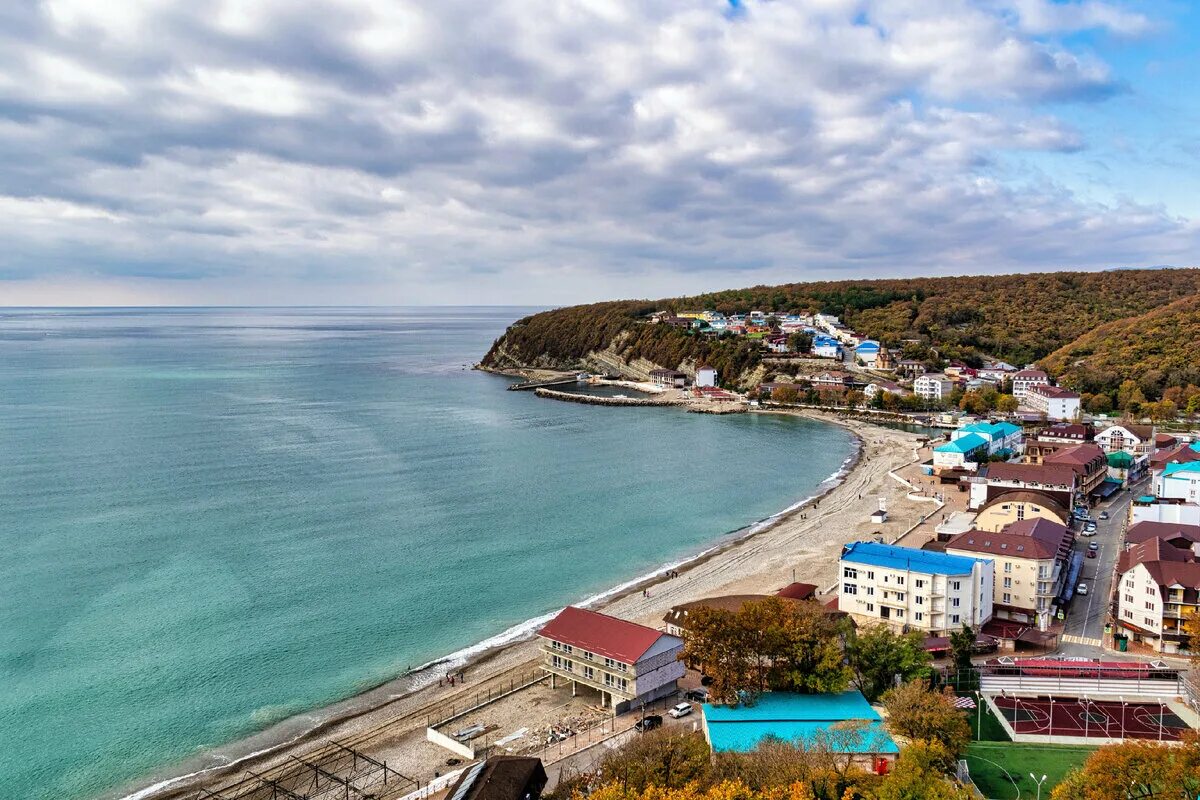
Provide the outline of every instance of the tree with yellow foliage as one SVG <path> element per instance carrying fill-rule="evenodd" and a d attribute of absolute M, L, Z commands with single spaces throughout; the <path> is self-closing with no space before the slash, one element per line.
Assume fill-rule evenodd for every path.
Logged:
<path fill-rule="evenodd" d="M 1156 798 L 1186 800 L 1200 796 L 1200 732 L 1187 731 L 1178 745 L 1132 740 L 1102 747 L 1092 754 L 1082 766 L 1072 771 L 1053 791 L 1050 800 L 1128 800 L 1132 798 Z"/>

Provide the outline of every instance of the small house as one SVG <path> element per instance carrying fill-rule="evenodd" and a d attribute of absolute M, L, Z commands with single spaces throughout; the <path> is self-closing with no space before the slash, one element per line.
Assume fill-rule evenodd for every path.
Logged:
<path fill-rule="evenodd" d="M 697 366 L 695 385 L 698 387 L 716 387 L 718 378 L 717 370 L 710 366 L 702 364 Z"/>

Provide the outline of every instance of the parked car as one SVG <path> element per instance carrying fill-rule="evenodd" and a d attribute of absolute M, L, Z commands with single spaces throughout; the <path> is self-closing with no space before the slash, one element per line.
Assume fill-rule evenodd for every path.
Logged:
<path fill-rule="evenodd" d="M 1081 583 L 1077 585 L 1076 593 L 1081 596 L 1086 596 L 1088 593 L 1088 585 L 1085 583 Z"/>
<path fill-rule="evenodd" d="M 664 718 L 660 715 L 651 715 L 643 718 L 633 725 L 638 732 L 646 732 L 662 726 Z"/>
<path fill-rule="evenodd" d="M 1092 537 L 1096 535 L 1096 531 L 1094 529 L 1092 530 L 1085 529 L 1079 532 L 1079 536 L 1086 537 Z"/>
<path fill-rule="evenodd" d="M 1090 550 L 1090 548 L 1087 552 L 1087 558 L 1096 558 L 1097 556 L 1097 551 L 1095 550 Z"/>
<path fill-rule="evenodd" d="M 692 713 L 693 707 L 690 703 L 682 702 L 671 708 L 669 711 L 670 716 L 677 719 Z"/>
<path fill-rule="evenodd" d="M 685 699 L 701 702 L 707 702 L 709 695 L 707 689 L 701 688 L 689 690 L 685 693 Z"/>
<path fill-rule="evenodd" d="M 1098 517 L 1102 520 L 1107 520 L 1111 517 L 1109 517 L 1109 513 L 1106 511 L 1102 511 Z"/>
<path fill-rule="evenodd" d="M 1097 530 L 1097 526 L 1095 522 L 1090 521 L 1084 525 L 1084 531 L 1094 534 Z"/>
<path fill-rule="evenodd" d="M 1099 544 L 1094 541 L 1088 544 L 1088 550 L 1094 552 L 1099 549 Z"/>

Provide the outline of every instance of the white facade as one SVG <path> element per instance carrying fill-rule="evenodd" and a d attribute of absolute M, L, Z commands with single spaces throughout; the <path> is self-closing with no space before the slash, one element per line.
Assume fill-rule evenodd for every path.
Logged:
<path fill-rule="evenodd" d="M 1193 525 L 1200 525 L 1200 504 L 1184 503 L 1158 503 L 1148 504 L 1134 503 L 1131 508 L 1131 514 L 1130 525 L 1146 521 Z"/>
<path fill-rule="evenodd" d="M 1153 430 L 1145 437 L 1139 435 L 1124 425 L 1113 425 L 1097 433 L 1094 438 L 1096 443 L 1107 453 L 1122 451 L 1128 453 L 1136 458 L 1149 456 L 1153 448 Z"/>
<path fill-rule="evenodd" d="M 1200 503 L 1200 462 L 1194 462 L 1187 464 L 1180 464 L 1170 465 L 1157 477 L 1156 492 L 1158 498 L 1182 500 L 1190 504 Z"/>
<path fill-rule="evenodd" d="M 1012 385 L 1013 395 L 1019 400 L 1024 400 L 1030 387 L 1037 385 L 1049 385 L 1049 378 L 1047 374 L 1039 370 L 1023 370 L 1012 375 Z"/>
<path fill-rule="evenodd" d="M 1038 384 L 1030 387 L 1024 394 L 1024 404 L 1033 411 L 1045 414 L 1048 420 L 1063 421 L 1077 419 L 1081 413 L 1080 396 L 1076 393 L 1052 386 Z"/>
<path fill-rule="evenodd" d="M 930 373 L 917 377 L 914 382 L 913 393 L 917 396 L 925 399 L 941 401 L 950 395 L 953 389 L 953 382 L 943 374 L 937 373 Z"/>
<path fill-rule="evenodd" d="M 695 385 L 699 387 L 715 387 L 717 382 L 717 373 L 715 369 L 707 366 L 702 366 L 697 369 L 696 374 Z"/>

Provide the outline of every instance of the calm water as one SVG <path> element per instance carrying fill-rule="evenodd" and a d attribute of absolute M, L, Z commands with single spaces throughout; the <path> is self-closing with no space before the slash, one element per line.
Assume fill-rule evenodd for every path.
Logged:
<path fill-rule="evenodd" d="M 559 403 L 505 390 L 507 379 L 465 370 L 523 309 L 0 311 L 0 796 L 31 799 L 93 797 L 207 757 L 218 746 L 357 691 L 692 552 L 813 492 L 853 450 L 850 435 L 838 428 L 784 417 L 693 415 L 670 409 L 614 409 Z"/>

